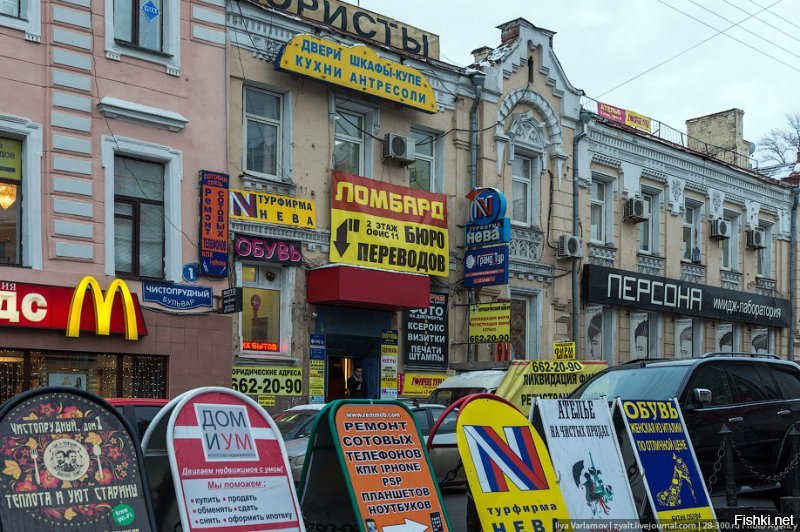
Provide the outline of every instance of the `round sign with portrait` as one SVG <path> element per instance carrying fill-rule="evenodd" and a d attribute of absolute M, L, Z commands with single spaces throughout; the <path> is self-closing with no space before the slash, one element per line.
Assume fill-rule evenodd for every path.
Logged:
<path fill-rule="evenodd" d="M 152 512 L 146 482 L 143 477 L 139 448 L 129 426 L 111 406 L 88 393 L 59 387 L 38 389 L 18 396 L 7 403 L 0 414 L 0 451 L 3 460 L 0 475 L 0 530 L 20 530 L 34 528 L 110 531 L 136 529 L 142 532 L 153 530 Z"/>

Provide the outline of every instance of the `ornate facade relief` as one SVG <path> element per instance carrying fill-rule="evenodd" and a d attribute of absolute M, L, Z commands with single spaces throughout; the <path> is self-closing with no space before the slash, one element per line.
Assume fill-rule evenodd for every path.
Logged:
<path fill-rule="evenodd" d="M 747 229 L 751 230 L 755 230 L 758 226 L 758 219 L 761 206 L 759 202 L 750 200 L 745 200 L 745 221 Z"/>
<path fill-rule="evenodd" d="M 708 210 L 708 216 L 710 220 L 716 220 L 722 218 L 724 215 L 724 210 L 725 192 L 710 188 L 708 190 L 707 202 Z"/>
<path fill-rule="evenodd" d="M 682 213 L 684 205 L 684 193 L 686 181 L 672 176 L 667 176 L 669 198 L 668 202 L 670 213 L 674 216 L 678 216 Z"/>

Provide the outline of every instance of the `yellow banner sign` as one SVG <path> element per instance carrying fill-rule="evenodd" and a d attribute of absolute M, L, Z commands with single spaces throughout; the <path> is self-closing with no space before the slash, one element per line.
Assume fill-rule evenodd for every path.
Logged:
<path fill-rule="evenodd" d="M 261 406 L 275 406 L 276 402 L 276 399 L 274 395 L 258 395 L 257 398 L 258 404 Z"/>
<path fill-rule="evenodd" d="M 446 196 L 412 189 L 335 171 L 332 176 L 330 262 L 447 277 L 449 273 L 449 252 L 446 203 Z"/>
<path fill-rule="evenodd" d="M 237 365 L 232 368 L 232 388 L 244 394 L 262 395 L 298 396 L 302 394 L 302 384 L 303 372 L 302 368 L 289 366 L 243 366 Z"/>
<path fill-rule="evenodd" d="M 325 394 L 325 360 L 311 359 L 309 362 L 309 396 L 323 397 Z"/>
<path fill-rule="evenodd" d="M 468 343 L 485 343 L 510 342 L 510 324 L 511 302 L 497 302 L 493 303 L 469 305 L 469 314 Z"/>
<path fill-rule="evenodd" d="M 21 161 L 22 143 L 18 140 L 4 138 L 0 138 L 0 178 L 17 181 L 21 181 Z"/>
<path fill-rule="evenodd" d="M 482 398 L 470 401 L 460 410 L 457 422 L 457 443 L 468 483 L 483 530 L 490 531 L 532 530 L 542 532 L 554 532 L 560 526 L 568 526 L 569 514 L 546 445 L 536 430 L 518 410 L 497 399 Z"/>
<path fill-rule="evenodd" d="M 400 375 L 400 395 L 407 397 L 428 397 L 438 386 L 442 382 L 447 378 L 447 374 L 419 373 L 406 373 Z"/>
<path fill-rule="evenodd" d="M 283 48 L 277 61 L 280 69 L 292 72 L 406 105 L 430 113 L 435 113 L 437 109 L 434 93 L 427 79 L 417 69 L 379 57 L 372 49 L 364 45 L 350 47 L 331 41 L 322 39 L 306 34 L 299 34 L 292 38 Z"/>
<path fill-rule="evenodd" d="M 244 190 L 230 190 L 230 218 L 240 220 L 308 228 L 316 228 L 315 201 L 311 200 L 300 199 L 292 197 Z"/>
<path fill-rule="evenodd" d="M 650 133 L 652 129 L 651 128 L 651 121 L 650 117 L 636 113 L 630 110 L 626 110 L 625 119 L 625 124 L 634 128 Z"/>
<path fill-rule="evenodd" d="M 524 412 L 528 412 L 532 406 L 536 397 L 540 397 L 544 399 L 558 399 L 568 397 L 571 393 L 592 376 L 607 367 L 607 361 L 565 361 L 537 360 L 535 361 L 512 361 L 506 374 L 496 393 L 500 396 L 510 401 Z"/>
<path fill-rule="evenodd" d="M 575 360 L 576 356 L 576 346 L 575 342 L 558 342 L 554 343 L 553 352 L 553 359 L 558 361 L 563 360 Z"/>

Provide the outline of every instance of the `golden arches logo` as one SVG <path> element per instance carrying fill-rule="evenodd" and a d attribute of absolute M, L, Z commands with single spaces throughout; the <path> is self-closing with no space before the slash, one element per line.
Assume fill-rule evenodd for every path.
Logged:
<path fill-rule="evenodd" d="M 86 276 L 79 283 L 74 291 L 69 310 L 66 336 L 71 337 L 78 337 L 80 333 L 81 316 L 83 304 L 87 290 L 92 292 L 95 313 L 96 335 L 109 335 L 114 302 L 117 291 L 121 293 L 123 305 L 125 336 L 126 340 L 138 340 L 139 335 L 136 309 L 131 292 L 124 281 L 116 278 L 108 287 L 104 294 L 97 280 L 91 276 Z"/>

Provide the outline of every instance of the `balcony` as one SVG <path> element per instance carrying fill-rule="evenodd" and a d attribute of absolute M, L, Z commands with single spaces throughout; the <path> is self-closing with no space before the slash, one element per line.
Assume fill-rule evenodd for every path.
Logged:
<path fill-rule="evenodd" d="M 544 238 L 543 232 L 536 228 L 511 227 L 511 240 L 509 246 L 509 273 L 521 279 L 531 280 L 536 279 L 540 280 L 551 277 L 553 273 L 552 266 L 544 265 L 540 263 Z"/>

